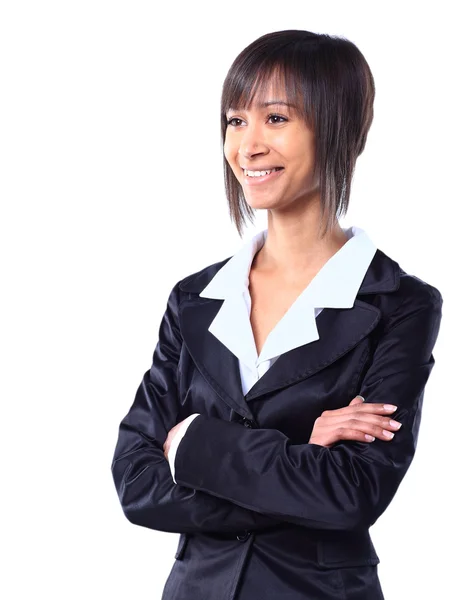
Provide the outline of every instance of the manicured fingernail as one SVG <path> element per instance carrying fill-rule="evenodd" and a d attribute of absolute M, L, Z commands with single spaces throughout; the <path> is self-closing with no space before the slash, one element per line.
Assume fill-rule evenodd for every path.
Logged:
<path fill-rule="evenodd" d="M 383 435 L 390 439 L 394 437 L 394 433 L 390 432 L 386 430 L 383 430 Z"/>
<path fill-rule="evenodd" d="M 389 404 L 384 404 L 384 410 L 391 412 L 395 411 L 397 408 L 397 406 Z"/>
<path fill-rule="evenodd" d="M 365 398 L 361 395 L 358 395 L 355 397 L 360 398 L 361 398 L 363 402 L 365 402 Z"/>
<path fill-rule="evenodd" d="M 375 437 L 371 436 L 372 435 L 365 434 L 365 439 L 371 442 L 375 440 Z"/>
<path fill-rule="evenodd" d="M 394 420 L 390 420 L 390 422 L 389 422 L 392 427 L 399 429 L 401 427 L 401 423 Z"/>

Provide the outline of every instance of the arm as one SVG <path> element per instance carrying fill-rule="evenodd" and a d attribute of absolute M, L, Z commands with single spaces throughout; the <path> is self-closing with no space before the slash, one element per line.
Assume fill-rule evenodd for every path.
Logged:
<path fill-rule="evenodd" d="M 190 424 L 179 446 L 175 461 L 175 477 L 177 482 L 235 503 L 244 508 L 314 528 L 342 530 L 369 528 L 385 510 L 396 492 L 414 456 L 417 440 L 425 385 L 435 362 L 432 353 L 440 327 L 442 298 L 436 288 L 431 288 L 429 298 L 416 302 L 407 298 L 393 314 L 376 348 L 372 363 L 365 376 L 359 393 L 369 402 L 394 404 L 399 408 L 392 417 L 403 424 L 390 443 L 377 439 L 371 443 L 342 441 L 329 448 L 313 444 L 294 445 L 281 431 L 270 429 L 245 429 L 237 424 L 201 415 Z"/>
<path fill-rule="evenodd" d="M 194 532 L 238 532 L 245 529 L 253 530 L 271 527 L 279 523 L 272 518 L 238 506 L 228 501 L 174 483 L 168 462 L 164 455 L 163 446 L 169 430 L 177 424 L 180 407 L 176 379 L 179 358 L 182 342 L 178 325 L 178 293 L 176 285 L 171 292 L 159 332 L 159 340 L 153 355 L 152 367 L 145 373 L 129 412 L 120 423 L 117 442 L 111 468 L 113 479 L 124 514 L 131 523 L 158 530 L 177 533 Z"/>

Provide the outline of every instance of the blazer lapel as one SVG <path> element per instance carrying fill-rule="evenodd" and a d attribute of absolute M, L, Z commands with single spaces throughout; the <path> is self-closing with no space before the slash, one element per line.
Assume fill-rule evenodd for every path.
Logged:
<path fill-rule="evenodd" d="M 222 400 L 238 413 L 249 419 L 253 417 L 247 405 L 243 394 L 238 361 L 237 357 L 208 330 L 211 323 L 225 300 L 192 297 L 188 300 L 182 301 L 179 310 L 180 329 L 185 343 L 196 366 Z M 200 291 L 205 287 L 201 286 Z"/>
<path fill-rule="evenodd" d="M 249 391 L 245 398 L 247 402 L 262 395 L 283 387 L 291 385 L 320 371 L 348 352 L 375 328 L 380 319 L 380 309 L 356 299 L 355 305 L 349 309 L 324 308 L 317 318 L 316 322 L 319 335 L 319 339 L 296 348 L 282 354 L 272 366 L 254 385 Z"/>
<path fill-rule="evenodd" d="M 381 317 L 381 312 L 377 307 L 363 300 L 364 295 L 391 292 L 399 288 L 400 266 L 381 251 L 377 250 L 363 280 L 353 307 L 348 309 L 324 308 L 318 316 L 316 322 L 320 338 L 282 354 L 272 366 L 254 385 L 244 397 L 242 390 L 238 358 L 208 330 L 211 323 L 225 300 L 203 298 L 198 295 L 227 260 L 220 262 L 182 280 L 178 285 L 181 290 L 188 293 L 188 297 L 182 298 L 179 311 L 180 325 L 182 336 L 196 366 L 224 402 L 244 418 L 253 419 L 248 403 L 252 400 L 281 388 L 291 385 L 314 374 L 337 360 L 354 347 L 376 327 Z"/>

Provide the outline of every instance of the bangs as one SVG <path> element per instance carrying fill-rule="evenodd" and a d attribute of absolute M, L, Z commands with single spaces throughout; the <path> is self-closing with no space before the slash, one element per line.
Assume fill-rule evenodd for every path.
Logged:
<path fill-rule="evenodd" d="M 221 110 L 227 122 L 226 114 L 230 110 L 249 110 L 255 101 L 255 107 L 259 108 L 280 101 L 281 103 L 286 102 L 293 111 L 302 119 L 310 123 L 312 111 L 308 110 L 305 102 L 307 87 L 306 79 L 301 77 L 301 73 L 296 71 L 291 63 L 283 55 L 278 57 L 271 57 L 267 60 L 258 61 L 260 64 L 242 64 L 231 71 L 230 76 L 226 81 L 222 97 Z"/>

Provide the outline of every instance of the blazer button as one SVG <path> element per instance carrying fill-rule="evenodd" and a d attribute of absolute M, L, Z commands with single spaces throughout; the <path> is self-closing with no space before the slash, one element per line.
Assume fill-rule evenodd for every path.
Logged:
<path fill-rule="evenodd" d="M 252 428 L 252 422 L 248 419 L 244 418 L 243 421 L 244 426 L 248 428 Z"/>
<path fill-rule="evenodd" d="M 236 535 L 237 539 L 238 540 L 244 542 L 250 537 L 251 533 L 252 532 L 246 531 L 244 533 Z"/>

